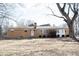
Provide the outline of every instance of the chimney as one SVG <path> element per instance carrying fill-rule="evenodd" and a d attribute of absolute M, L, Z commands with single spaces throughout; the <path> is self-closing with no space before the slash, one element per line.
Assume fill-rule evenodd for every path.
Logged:
<path fill-rule="evenodd" d="M 36 29 L 37 25 L 36 21 L 34 24 L 34 29 Z"/>

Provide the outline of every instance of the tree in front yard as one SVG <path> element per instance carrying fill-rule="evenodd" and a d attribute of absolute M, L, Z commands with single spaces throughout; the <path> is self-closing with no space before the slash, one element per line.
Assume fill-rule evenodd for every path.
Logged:
<path fill-rule="evenodd" d="M 62 16 L 55 15 L 53 11 L 50 7 L 48 7 L 51 11 L 53 16 L 60 17 L 58 18 L 63 18 L 66 23 L 67 23 L 69 30 L 69 37 L 70 37 L 76 40 L 77 41 L 79 41 L 76 37 L 74 33 L 74 27 L 73 26 L 74 22 L 78 16 L 79 8 L 79 4 L 77 3 L 61 3 L 63 4 L 59 3 L 56 3 L 57 6 L 59 10 L 62 15 Z"/>

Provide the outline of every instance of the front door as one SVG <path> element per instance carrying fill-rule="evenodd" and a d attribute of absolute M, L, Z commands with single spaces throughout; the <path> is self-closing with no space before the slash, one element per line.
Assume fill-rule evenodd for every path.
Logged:
<path fill-rule="evenodd" d="M 31 37 L 34 37 L 34 30 L 31 30 Z"/>

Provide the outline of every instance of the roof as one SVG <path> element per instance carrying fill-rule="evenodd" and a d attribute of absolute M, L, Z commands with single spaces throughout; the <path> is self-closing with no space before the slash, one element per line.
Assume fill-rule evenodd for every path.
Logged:
<path fill-rule="evenodd" d="M 42 24 L 44 25 L 39 25 L 42 26 L 52 26 L 49 24 Z"/>
<path fill-rule="evenodd" d="M 47 28 L 54 29 L 61 29 L 68 28 L 67 25 L 64 24 L 64 27 L 63 25 L 57 26 L 48 26 L 49 24 L 44 25 L 46 26 L 42 25 L 44 26 L 40 25 L 42 26 L 38 26 L 35 28 L 40 29 L 49 29 Z M 25 27 L 19 27 L 9 28 L 12 29 L 34 29 L 34 26 L 29 26 Z"/>
<path fill-rule="evenodd" d="M 21 27 L 9 28 L 10 29 L 34 29 L 34 26 L 30 26 L 32 27 Z M 50 26 L 38 26 L 35 28 L 40 29 L 46 29 L 50 28 L 50 29 L 54 27 Z"/>

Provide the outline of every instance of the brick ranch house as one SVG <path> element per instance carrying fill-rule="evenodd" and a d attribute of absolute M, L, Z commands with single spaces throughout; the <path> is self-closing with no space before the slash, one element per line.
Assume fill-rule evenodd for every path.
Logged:
<path fill-rule="evenodd" d="M 9 28 L 9 29 L 4 36 L 4 37 L 9 38 L 30 38 L 31 37 L 38 38 L 41 37 L 39 38 L 44 37 L 65 37 L 69 36 L 69 29 L 67 28 L 59 28 L 51 26 L 37 26 L 35 30 L 34 26 L 31 27 L 23 28 L 19 27 L 13 28 Z"/>

